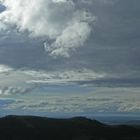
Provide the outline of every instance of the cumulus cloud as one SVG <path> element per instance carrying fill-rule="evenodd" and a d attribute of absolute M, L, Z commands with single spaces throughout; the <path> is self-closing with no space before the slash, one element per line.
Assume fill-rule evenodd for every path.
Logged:
<path fill-rule="evenodd" d="M 76 2 L 75 2 L 71 0 L 38 0 L 34 1 L 28 0 L 21 1 L 23 0 L 1 0 L 2 4 L 6 6 L 7 8 L 4 12 L 0 14 L 0 17 L 1 25 L 16 25 L 17 29 L 20 31 L 27 31 L 29 32 L 31 37 L 42 37 L 47 39 L 44 43 L 45 50 L 52 56 L 57 57 L 55 56 L 60 56 L 69 57 L 71 52 L 72 51 L 79 47 L 83 45 L 90 35 L 91 31 L 92 31 L 93 27 L 92 27 L 95 20 L 95 16 L 84 8 L 76 8 Z"/>

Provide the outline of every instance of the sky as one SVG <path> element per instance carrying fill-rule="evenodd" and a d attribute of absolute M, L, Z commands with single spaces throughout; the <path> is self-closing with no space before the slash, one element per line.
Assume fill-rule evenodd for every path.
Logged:
<path fill-rule="evenodd" d="M 85 115 L 85 116 L 97 114 L 119 114 L 140 115 L 140 40 L 140 0 L 52 0 L 17 0 L 0 0 L 0 115 L 15 114 L 24 114 L 54 116 Z"/>

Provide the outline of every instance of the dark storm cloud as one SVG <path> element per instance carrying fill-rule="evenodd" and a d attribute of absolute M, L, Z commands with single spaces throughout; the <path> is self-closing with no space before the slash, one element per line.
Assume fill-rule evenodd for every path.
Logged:
<path fill-rule="evenodd" d="M 97 1 L 97 3 L 91 10 L 98 16 L 97 21 L 95 26 L 94 31 L 87 45 L 89 49 L 84 48 L 84 51 L 85 55 L 81 52 L 79 52 L 85 56 L 86 55 L 89 57 L 84 57 L 85 60 L 86 58 L 86 62 L 89 62 L 91 67 L 98 70 L 106 70 L 111 72 L 116 71 L 126 71 L 139 69 L 139 64 L 140 54 L 139 56 L 140 48 L 139 49 L 140 41 L 139 39 L 140 35 L 140 27 L 139 29 L 140 21 L 140 14 L 139 16 L 140 11 L 138 6 L 140 2 L 136 0 L 132 1 L 128 0 L 129 1 L 125 0 L 124 1 L 118 0 L 115 4 L 111 5 L 100 5 Z"/>

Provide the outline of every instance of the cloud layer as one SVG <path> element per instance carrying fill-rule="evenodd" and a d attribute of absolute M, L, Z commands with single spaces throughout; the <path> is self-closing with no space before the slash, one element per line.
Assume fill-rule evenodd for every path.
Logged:
<path fill-rule="evenodd" d="M 6 101 L 1 100 L 0 102 L 10 105 L 8 112 L 9 112 L 15 109 L 16 113 L 20 110 L 23 112 L 29 110 L 42 111 L 59 112 L 65 110 L 65 112 L 110 112 L 128 112 L 139 113 L 140 111 L 139 97 L 140 77 L 140 38 L 140 27 L 139 29 L 140 21 L 140 1 L 136 0 L 62 0 L 37 0 L 33 1 L 29 0 L 1 0 L 0 9 L 0 98 L 12 98 L 18 102 L 10 102 L 10 104 Z M 87 94 L 92 91 L 91 95 Z M 54 92 L 56 96 L 54 98 Z"/>
<path fill-rule="evenodd" d="M 106 88 L 100 89 L 102 88 L 97 88 L 94 92 L 90 93 L 82 94 L 74 93 L 68 94 L 58 93 L 53 93 L 53 95 L 48 93 L 47 96 L 44 96 L 44 93 L 36 94 L 34 92 L 34 99 L 31 95 L 27 96 L 23 95 L 15 99 L 11 96 L 10 102 L 6 103 L 9 99 L 3 98 L 2 97 L 3 101 L 2 100 L 1 104 L 6 104 L 2 109 L 6 110 L 4 111 L 10 110 L 14 111 L 15 110 L 19 110 L 26 113 L 28 112 L 33 113 L 37 112 L 45 114 L 45 115 L 50 113 L 62 114 L 64 115 L 65 113 L 76 114 L 91 115 L 95 115 L 99 113 L 104 114 L 109 113 L 107 114 L 120 113 L 132 113 L 130 114 L 136 113 L 140 113 L 140 102 L 139 104 L 140 97 L 138 96 L 139 92 L 139 88 L 137 89 L 131 88 L 133 89 L 122 88 L 118 89 L 118 88 L 113 89 L 111 88 Z"/>
<path fill-rule="evenodd" d="M 71 0 L 70 1 L 64 0 L 38 0 L 34 1 L 28 0 L 21 1 L 23 0 L 16 1 L 18 0 L 2 0 L 2 4 L 6 6 L 7 9 L 0 15 L 1 27 L 1 29 L 4 29 L 7 24 L 7 26 L 12 25 L 16 25 L 17 29 L 22 32 L 28 31 L 29 32 L 31 37 L 44 37 L 45 40 L 44 45 L 45 49 L 50 55 L 55 57 L 60 56 L 69 57 L 72 51 L 79 47 L 83 46 L 85 42 L 88 38 L 93 28 L 92 27 L 95 20 L 95 18 L 90 12 L 83 8 L 79 9 L 76 8 L 76 3 Z"/>
<path fill-rule="evenodd" d="M 139 92 L 139 85 L 135 87 L 136 84 L 131 83 L 132 80 L 128 81 L 128 84 L 126 81 L 121 82 L 121 78 L 118 82 L 117 79 L 111 80 L 106 79 L 106 74 L 96 73 L 93 71 L 85 69 L 81 70 L 57 71 L 44 72 L 44 71 L 19 70 L 15 70 L 7 66 L 1 65 L 0 77 L 3 79 L 0 83 L 0 99 L 1 97 L 0 103 L 2 107 L 2 112 L 12 112 L 20 110 L 22 112 L 17 112 L 20 113 L 24 112 L 27 113 L 57 113 L 86 114 L 86 115 L 94 113 L 140 113 L 140 106 L 139 99 L 140 101 Z M 10 97 L 10 102 L 8 101 Z"/>

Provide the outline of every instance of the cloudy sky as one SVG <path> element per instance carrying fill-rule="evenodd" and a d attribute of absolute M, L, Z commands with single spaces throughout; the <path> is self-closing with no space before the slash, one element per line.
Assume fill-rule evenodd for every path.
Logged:
<path fill-rule="evenodd" d="M 82 114 L 86 115 L 99 114 L 135 114 L 140 115 L 140 40 L 140 0 L 34 0 L 0 0 L 0 111 L 0 115 L 11 114 L 24 114 L 47 115 L 57 116 L 59 114 L 63 115 L 67 114 L 76 115 Z"/>

